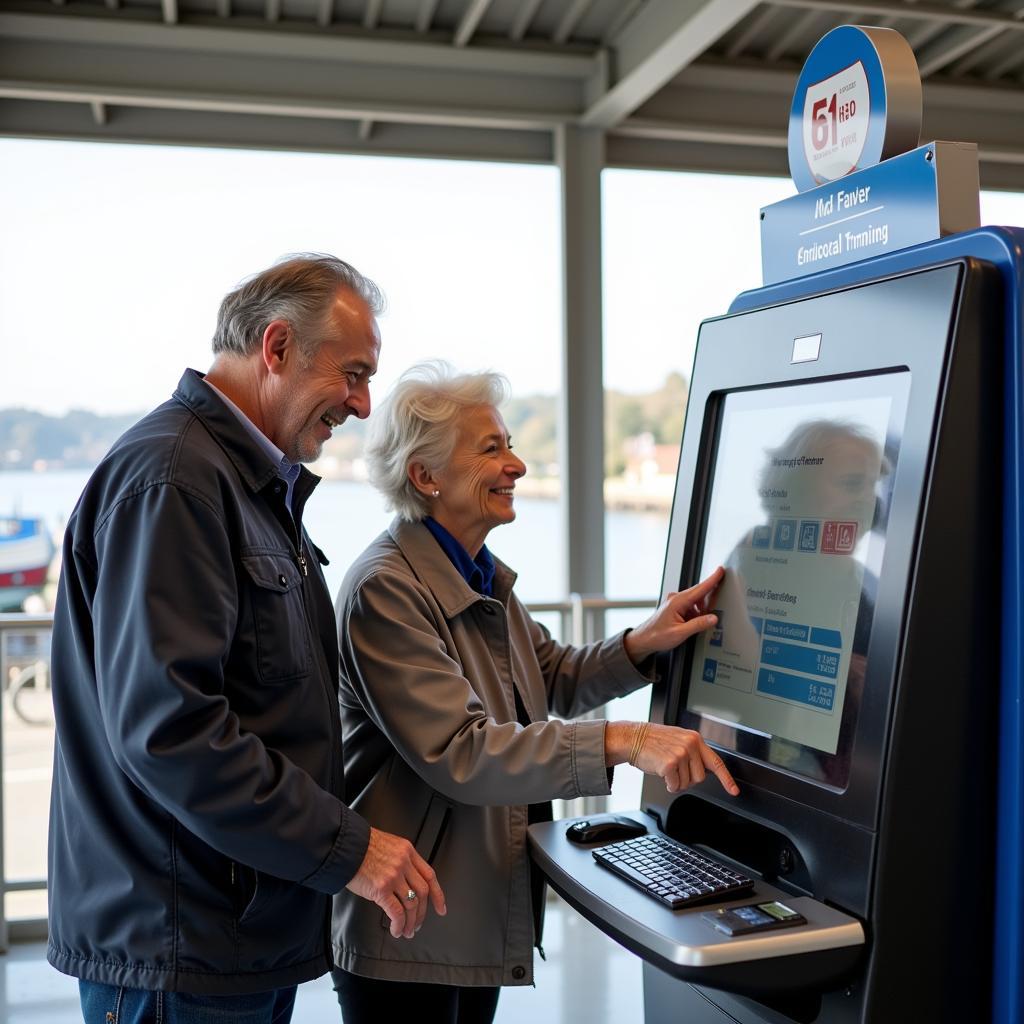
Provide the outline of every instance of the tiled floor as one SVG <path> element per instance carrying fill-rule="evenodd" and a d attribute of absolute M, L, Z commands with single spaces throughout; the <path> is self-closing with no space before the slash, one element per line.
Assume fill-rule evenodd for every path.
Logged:
<path fill-rule="evenodd" d="M 605 1024 L 642 1021 L 642 986 L 640 961 L 610 940 L 556 898 L 548 907 L 545 929 L 546 962 L 537 959 L 537 988 L 508 988 L 502 993 L 496 1024 Z M 60 974 L 47 965 L 42 944 L 14 946 L 8 955 L 0 957 L 0 1024 L 81 1024 L 76 981 Z M 340 1024 L 338 1007 L 328 978 L 300 986 L 292 1024 Z"/>

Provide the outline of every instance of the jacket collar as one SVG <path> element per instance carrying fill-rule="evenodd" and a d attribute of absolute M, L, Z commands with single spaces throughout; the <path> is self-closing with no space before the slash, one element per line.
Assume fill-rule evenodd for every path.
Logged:
<path fill-rule="evenodd" d="M 265 447 L 257 444 L 249 435 L 237 416 L 229 409 L 219 395 L 204 380 L 204 375 L 192 369 L 186 369 L 172 398 L 191 410 L 221 446 L 249 488 L 254 491 L 260 491 L 279 475 L 280 464 L 272 458 Z M 297 492 L 307 496 L 315 485 L 304 479 L 307 475 L 317 482 L 318 478 L 303 467 L 300 473 L 301 486 L 297 481 Z"/>
<path fill-rule="evenodd" d="M 417 578 L 428 587 L 440 605 L 447 619 L 454 618 L 475 602 L 489 600 L 472 589 L 427 528 L 421 521 L 409 522 L 396 517 L 389 526 L 388 533 L 410 565 Z M 494 598 L 507 606 L 508 599 L 516 579 L 516 573 L 495 557 L 495 573 L 493 587 Z"/>

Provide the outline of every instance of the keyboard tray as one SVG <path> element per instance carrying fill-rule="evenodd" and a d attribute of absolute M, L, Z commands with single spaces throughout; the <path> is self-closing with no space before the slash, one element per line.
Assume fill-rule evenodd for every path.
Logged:
<path fill-rule="evenodd" d="M 709 905 L 724 906 L 780 899 L 806 917 L 807 925 L 748 935 L 728 936 L 718 931 L 700 917 L 709 904 L 674 911 L 606 869 L 599 867 L 592 854 L 597 847 L 582 847 L 569 842 L 564 833 L 571 820 L 535 823 L 528 828 L 531 857 L 557 893 L 592 923 L 649 963 L 682 980 L 739 993 L 755 995 L 836 988 L 852 975 L 861 957 L 866 937 L 859 920 L 809 897 L 796 897 L 755 877 L 752 891 Z M 645 824 L 652 835 L 660 834 L 656 821 L 641 812 L 629 812 L 629 816 Z"/>

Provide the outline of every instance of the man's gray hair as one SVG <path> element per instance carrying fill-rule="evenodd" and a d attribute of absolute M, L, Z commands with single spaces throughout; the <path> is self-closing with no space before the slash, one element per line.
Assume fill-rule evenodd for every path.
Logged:
<path fill-rule="evenodd" d="M 222 300 L 212 344 L 214 354 L 227 353 L 246 356 L 259 351 L 266 326 L 276 319 L 287 321 L 293 328 L 302 358 L 308 362 L 318 349 L 326 329 L 326 318 L 339 288 L 347 288 L 361 298 L 376 317 L 382 313 L 385 305 L 383 294 L 376 284 L 347 263 L 330 255 L 315 253 L 301 253 L 284 256 L 271 267 L 245 280 Z"/>
<path fill-rule="evenodd" d="M 407 521 L 419 521 L 430 513 L 429 501 L 414 487 L 408 475 L 408 467 L 415 460 L 432 471 L 442 470 L 449 463 L 455 448 L 459 421 L 466 409 L 479 406 L 498 407 L 510 397 L 507 379 L 495 372 L 458 373 L 445 361 L 430 361 L 413 366 L 401 376 L 370 421 L 364 452 L 370 481 L 384 495 L 388 508 Z"/>

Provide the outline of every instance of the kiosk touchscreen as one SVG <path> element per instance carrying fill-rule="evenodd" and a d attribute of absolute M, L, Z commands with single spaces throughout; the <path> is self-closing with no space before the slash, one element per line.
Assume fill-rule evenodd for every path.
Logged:
<path fill-rule="evenodd" d="M 865 660 L 885 548 L 885 516 L 897 467 L 910 381 L 907 371 L 733 393 L 723 400 L 699 574 L 701 579 L 721 564 L 727 571 L 716 601 L 717 629 L 696 639 L 681 723 L 699 730 L 714 744 L 838 788 L 847 785 L 853 734 L 863 691 Z"/>

